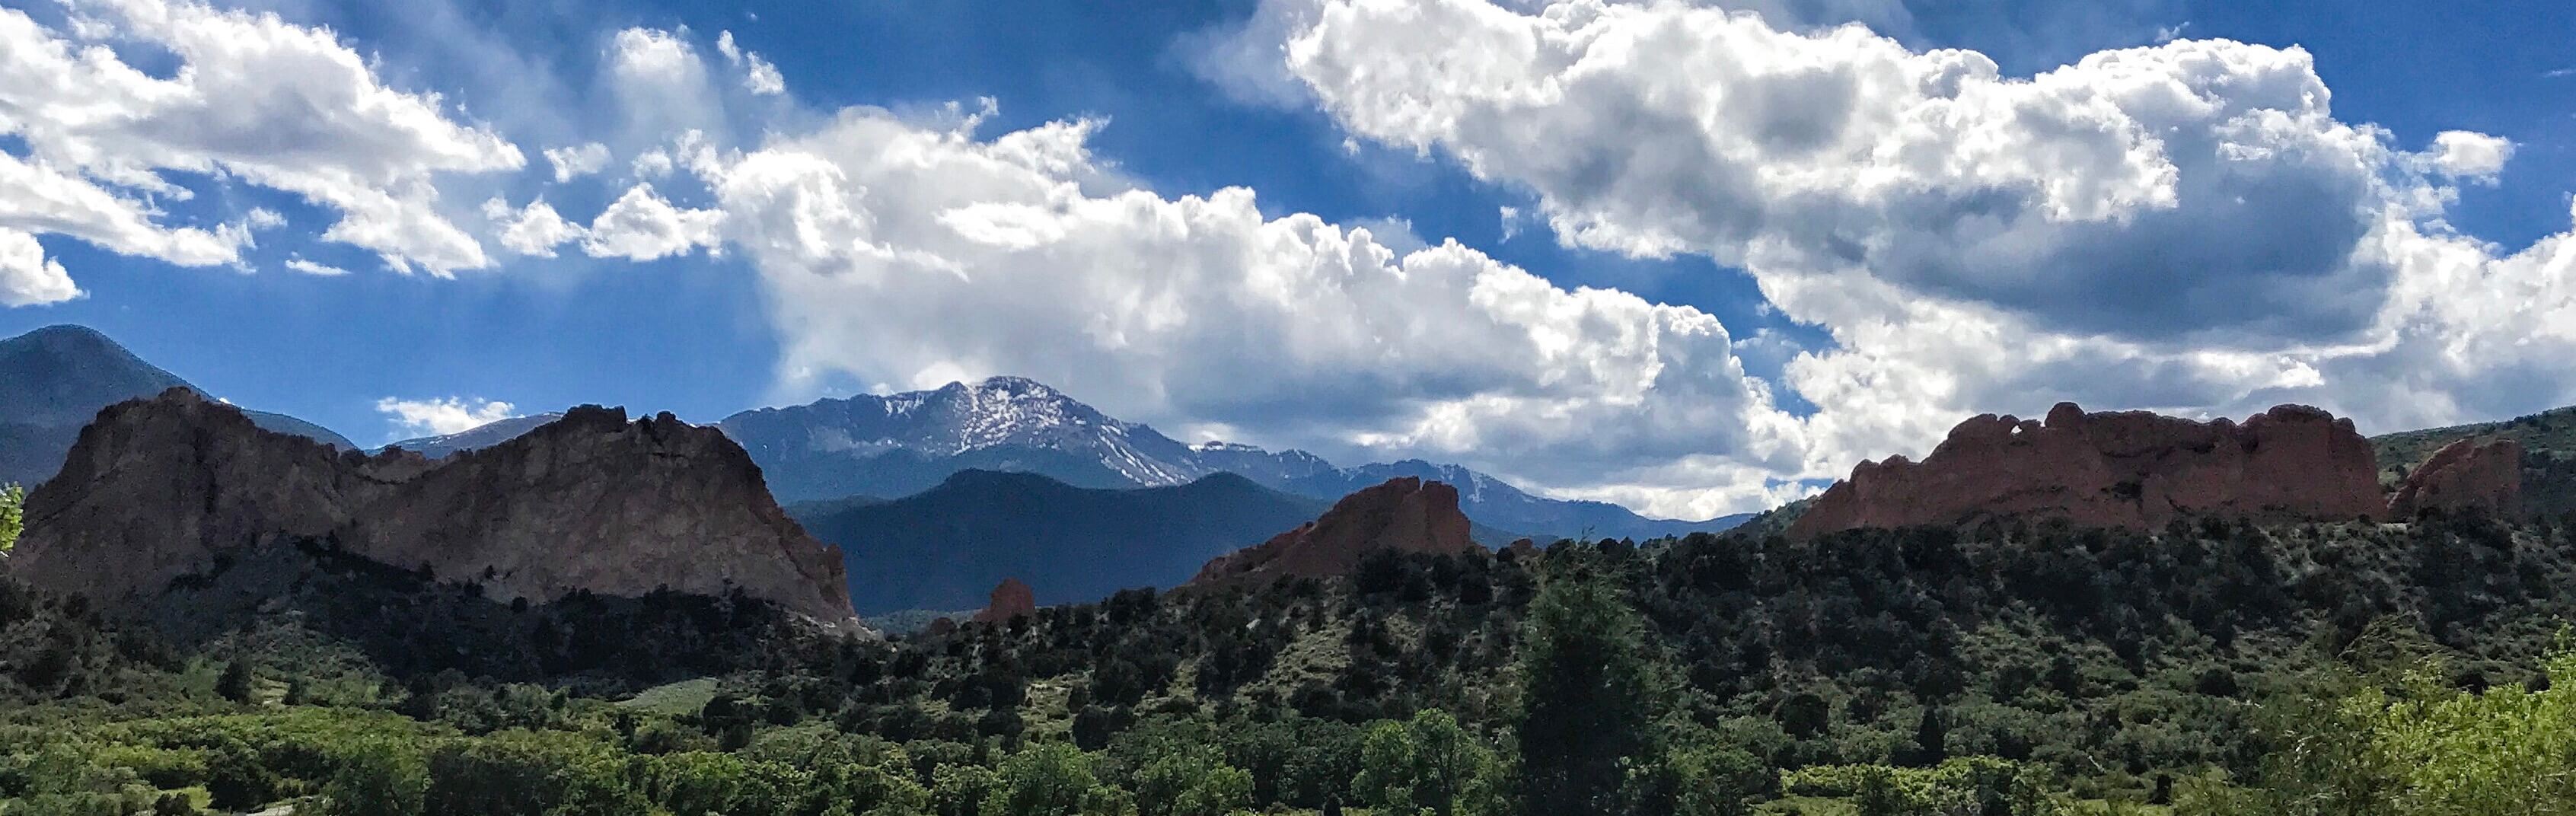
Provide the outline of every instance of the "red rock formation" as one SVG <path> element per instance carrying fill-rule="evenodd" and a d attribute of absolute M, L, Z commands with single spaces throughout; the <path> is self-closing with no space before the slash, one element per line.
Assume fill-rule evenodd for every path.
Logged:
<path fill-rule="evenodd" d="M 258 429 L 236 409 L 176 388 L 157 397 L 110 406 L 82 433 L 60 474 L 28 497 L 28 531 L 13 562 L 14 572 L 33 583 L 111 602 L 158 592 L 174 578 L 207 568 L 220 553 L 276 539 L 329 539 L 350 553 L 406 569 L 426 567 L 441 580 L 476 581 L 495 599 L 551 600 L 577 590 L 632 598 L 661 588 L 716 595 L 737 589 L 828 624 L 856 627 L 840 552 L 809 537 L 769 496 L 757 466 L 722 433 L 661 416 L 629 423 L 623 410 L 586 406 L 506 444 L 437 461 L 398 450 L 372 456 Z"/>
<path fill-rule="evenodd" d="M 1366 552 L 1384 547 L 1410 553 L 1455 553 L 1471 551 L 1477 546 L 1469 537 L 1470 522 L 1458 508 L 1458 494 L 1454 486 L 1402 476 L 1345 496 L 1316 520 L 1278 535 L 1262 544 L 1211 560 L 1187 585 L 1204 586 L 1266 582 L 1286 577 L 1331 577 L 1351 575 Z"/>
<path fill-rule="evenodd" d="M 2519 443 L 2510 439 L 2462 439 L 2446 445 L 2412 471 L 2389 501 L 2390 517 L 2407 519 L 2424 509 L 2458 510 L 2473 509 L 2507 517 L 2520 513 L 2521 467 L 2523 452 Z"/>
<path fill-rule="evenodd" d="M 1862 462 L 1846 480 L 1825 491 L 1787 531 L 1794 538 L 1856 528 L 1962 524 L 1989 517 L 2062 518 L 2082 526 L 2156 528 L 2184 515 L 2344 520 L 2385 515 L 2371 448 L 2348 421 L 2307 406 L 2281 405 L 2238 424 L 2222 418 L 2206 423 L 2143 412 L 2086 413 L 2072 403 L 2060 403 L 2041 421 L 1983 415 L 1963 422 L 1920 464 L 1896 456 L 1882 463 Z"/>
<path fill-rule="evenodd" d="M 1037 609 L 1033 588 L 1017 578 L 1006 578 L 993 590 L 987 607 L 972 617 L 975 622 L 994 624 L 1004 624 L 1016 617 L 1033 616 Z"/>

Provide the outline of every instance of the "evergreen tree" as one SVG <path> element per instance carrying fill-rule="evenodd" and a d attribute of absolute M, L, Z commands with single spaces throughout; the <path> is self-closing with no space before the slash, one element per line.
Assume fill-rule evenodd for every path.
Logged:
<path fill-rule="evenodd" d="M 254 688 L 254 671 L 246 649 L 237 649 L 216 681 L 215 690 L 219 696 L 237 703 L 250 701 Z"/>
<path fill-rule="evenodd" d="M 1522 793 L 1526 814 L 1616 814 L 1633 812 L 1635 804 L 1627 795 L 1630 772 L 1655 759 L 1659 749 L 1655 731 L 1666 704 L 1667 683 L 1646 645 L 1643 620 L 1612 581 L 1579 568 L 1546 581 L 1531 607 L 1521 667 L 1519 738 Z"/>

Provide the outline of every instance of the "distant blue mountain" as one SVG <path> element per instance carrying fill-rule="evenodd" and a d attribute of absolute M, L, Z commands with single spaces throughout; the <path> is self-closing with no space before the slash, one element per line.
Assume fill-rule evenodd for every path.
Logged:
<path fill-rule="evenodd" d="M 154 396 L 176 386 L 204 392 L 175 375 L 149 363 L 97 331 L 78 325 L 55 325 L 0 341 L 0 483 L 14 482 L 31 487 L 55 474 L 79 433 L 103 407 L 127 400 Z M 259 426 L 272 431 L 308 437 L 346 450 L 355 447 L 348 439 L 324 427 L 286 415 L 244 409 L 244 413 Z"/>
<path fill-rule="evenodd" d="M 1190 444 L 1171 439 L 1147 425 L 1115 419 L 1042 383 L 1019 377 L 998 377 L 922 391 L 820 400 L 804 405 L 743 411 L 718 424 L 761 465 L 773 495 L 786 504 L 850 497 L 900 497 L 931 490 L 963 471 L 1035 473 L 1072 487 L 1099 489 L 1181 486 L 1220 473 L 1233 473 L 1267 488 L 1327 502 L 1395 476 L 1417 476 L 1451 483 L 1461 490 L 1463 512 L 1481 525 L 1547 539 L 1581 536 L 1642 539 L 1727 529 L 1751 514 L 1696 521 L 1647 519 L 1613 503 L 1538 498 L 1494 477 L 1465 468 L 1416 460 L 1340 468 L 1311 453 L 1220 442 Z M 436 456 L 498 442 L 537 424 L 533 419 L 514 419 L 458 434 L 395 444 Z"/>
<path fill-rule="evenodd" d="M 1504 481 L 1463 467 L 1411 459 L 1326 471 L 1288 480 L 1279 487 L 1296 494 L 1319 497 L 1336 497 L 1398 477 L 1410 476 L 1449 483 L 1460 491 L 1462 508 L 1477 523 L 1526 533 L 1541 538 L 1622 538 L 1642 540 L 1726 530 L 1754 516 L 1748 512 L 1699 521 L 1648 519 L 1616 504 L 1596 501 L 1549 499 L 1530 495 Z"/>

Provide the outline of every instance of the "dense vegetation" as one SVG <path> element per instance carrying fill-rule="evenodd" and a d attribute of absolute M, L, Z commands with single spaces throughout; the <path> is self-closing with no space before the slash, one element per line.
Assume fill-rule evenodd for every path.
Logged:
<path fill-rule="evenodd" d="M 4 557 L 13 547 L 22 530 L 23 521 L 22 510 L 24 495 L 23 489 L 15 484 L 0 485 L 0 557 Z"/>
<path fill-rule="evenodd" d="M 1349 580 L 1188 594 L 1131 591 L 1001 624 L 882 644 L 818 633 L 742 599 L 661 599 L 638 608 L 596 599 L 523 608 L 480 602 L 471 589 L 335 561 L 327 547 L 282 548 L 265 557 L 306 559 L 287 581 L 317 587 L 249 608 L 213 605 L 218 589 L 292 565 L 265 563 L 207 577 L 192 600 L 216 623 L 183 636 L 0 582 L 0 814 L 186 812 L 305 801 L 314 813 L 1137 814 L 1242 812 L 1541 814 L 2567 813 L 2576 766 L 2576 659 L 2560 634 L 2576 597 L 2576 545 L 2569 526 L 2427 516 L 2405 525 L 2309 525 L 2276 529 L 2217 522 L 2176 525 L 2154 534 L 1995 524 L 1974 530 L 1861 531 L 1809 542 L 1712 535 L 1634 546 L 1612 541 L 1463 558 L 1373 557 Z M 683 650 L 719 655 L 723 665 L 668 666 Z M 572 631 L 596 653 L 576 662 L 561 642 Z"/>

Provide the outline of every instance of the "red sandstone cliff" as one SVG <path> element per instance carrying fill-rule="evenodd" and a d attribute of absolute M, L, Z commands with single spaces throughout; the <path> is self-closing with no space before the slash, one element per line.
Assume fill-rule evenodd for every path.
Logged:
<path fill-rule="evenodd" d="M 2445 446 L 2413 470 L 2390 499 L 2389 512 L 2396 519 L 2410 518 L 2422 509 L 2479 510 L 2501 516 L 2512 516 L 2520 513 L 2522 447 L 2512 439 L 2462 439 Z"/>
<path fill-rule="evenodd" d="M 2086 413 L 2072 403 L 2060 403 L 2041 421 L 1983 415 L 1963 422 L 1921 463 L 1896 456 L 1882 463 L 1862 462 L 1849 478 L 1830 487 L 1787 531 L 1791 537 L 1809 537 L 1852 528 L 1960 524 L 1990 517 L 2062 518 L 2080 525 L 2151 529 L 2184 515 L 2220 515 L 2275 519 L 2346 520 L 2389 515 L 2376 483 L 2373 450 L 2348 421 L 2308 406 L 2278 406 L 2238 424 L 2225 419 L 2201 422 L 2143 412 Z"/>
<path fill-rule="evenodd" d="M 977 622 L 992 624 L 1004 624 L 1016 617 L 1033 616 L 1037 608 L 1033 588 L 1017 578 L 1006 578 L 992 591 L 987 607 L 971 618 Z"/>
<path fill-rule="evenodd" d="M 1211 560 L 1187 585 L 1200 586 L 1265 582 L 1287 577 L 1327 577 L 1351 575 L 1365 553 L 1382 547 L 1409 553 L 1455 553 L 1471 551 L 1477 546 L 1469 537 L 1470 522 L 1458 507 L 1459 496 L 1454 486 L 1402 476 L 1345 496 L 1316 520 L 1276 536 L 1262 544 Z"/>
<path fill-rule="evenodd" d="M 398 450 L 370 456 L 258 429 L 236 409 L 175 388 L 157 397 L 110 406 L 81 434 L 61 472 L 28 497 L 28 530 L 11 567 L 31 583 L 110 601 L 157 592 L 176 577 L 205 569 L 219 553 L 275 538 L 331 539 L 351 553 L 393 566 L 430 569 L 441 580 L 477 581 L 496 599 L 549 600 L 577 590 L 636 597 L 661 588 L 712 595 L 738 589 L 825 623 L 855 627 L 840 552 L 811 538 L 775 504 L 748 455 L 716 429 L 691 426 L 666 414 L 630 423 L 622 409 L 586 407 L 503 445 L 436 461 Z"/>

